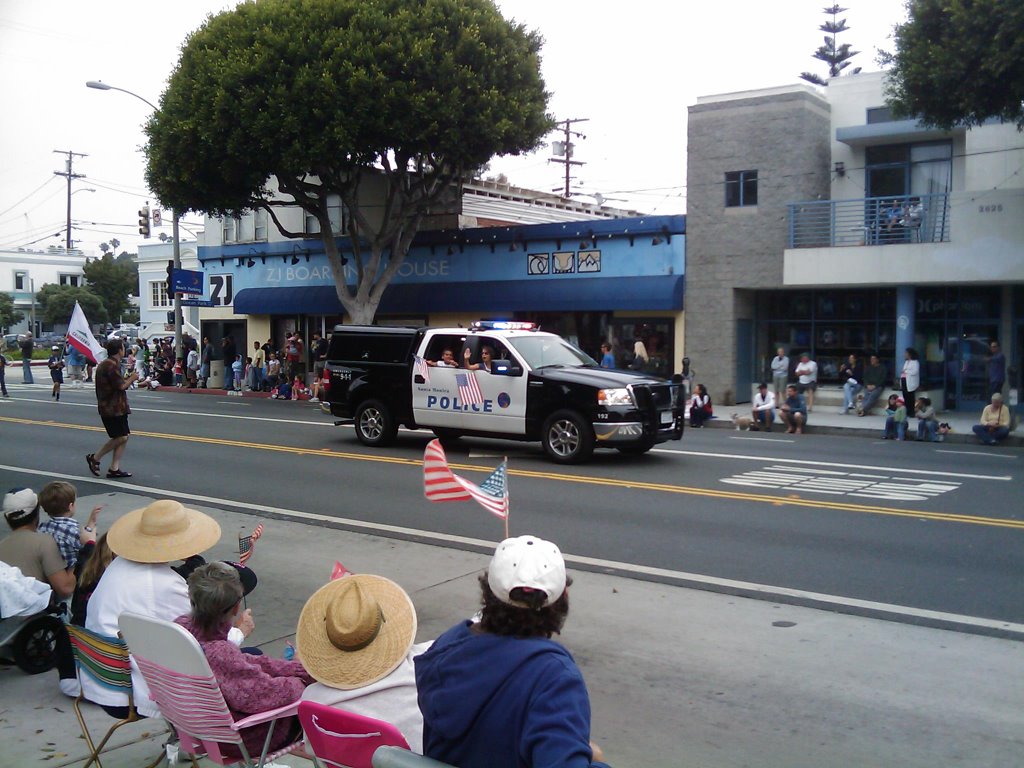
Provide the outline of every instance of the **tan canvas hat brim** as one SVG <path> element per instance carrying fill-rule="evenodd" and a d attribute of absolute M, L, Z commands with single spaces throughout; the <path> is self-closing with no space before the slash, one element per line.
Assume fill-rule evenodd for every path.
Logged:
<path fill-rule="evenodd" d="M 112 524 L 107 535 L 108 545 L 115 554 L 128 560 L 141 563 L 161 563 L 181 560 L 206 551 L 220 540 L 221 532 L 219 524 L 206 514 L 168 500 L 155 501 L 147 507 L 127 513 Z"/>
<path fill-rule="evenodd" d="M 296 651 L 307 671 L 318 681 L 331 687 L 348 690 L 362 687 L 385 677 L 397 668 L 408 653 L 414 641 L 417 629 L 417 619 L 412 601 L 399 585 L 384 577 L 359 573 L 331 581 L 311 596 L 301 612 L 296 633 Z M 361 588 L 375 597 L 383 616 L 383 623 L 377 637 L 366 647 L 353 651 L 345 651 L 334 646 L 328 637 L 326 623 L 328 607 L 348 579 L 359 579 Z"/>

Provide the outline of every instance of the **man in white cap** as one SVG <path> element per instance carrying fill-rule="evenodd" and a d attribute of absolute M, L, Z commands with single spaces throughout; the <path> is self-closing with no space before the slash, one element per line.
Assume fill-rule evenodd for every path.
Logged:
<path fill-rule="evenodd" d="M 13 532 L 0 542 L 0 561 L 19 568 L 23 575 L 32 577 L 50 586 L 58 600 L 68 597 L 73 593 L 76 582 L 73 570 L 68 568 L 53 537 L 37 531 L 39 520 L 39 505 L 37 495 L 28 488 L 13 489 L 5 495 L 2 504 L 3 515 Z"/>
<path fill-rule="evenodd" d="M 107 542 L 116 557 L 106 569 L 90 598 L 85 628 L 106 636 L 118 636 L 118 617 L 125 611 L 169 621 L 188 613 L 191 607 L 186 580 L 171 568 L 171 564 L 205 551 L 217 543 L 221 535 L 220 525 L 209 516 L 172 500 L 157 500 L 144 508 L 127 513 L 112 524 L 107 534 Z M 124 717 L 127 710 L 127 694 L 102 687 L 88 676 L 83 676 L 83 693 L 87 699 L 100 705 L 113 716 Z M 148 687 L 133 662 L 132 679 L 135 705 L 140 713 L 146 716 L 160 715 L 157 706 L 150 700 Z M 251 614 L 246 610 L 237 625 L 245 635 L 252 630 Z"/>
<path fill-rule="evenodd" d="M 560 768 L 587 768 L 604 765 L 602 751 L 590 741 L 590 701 L 583 678 L 570 653 L 550 637 L 561 630 L 568 612 L 568 586 L 572 583 L 557 545 L 531 536 L 503 540 L 496 550 L 486 575 L 480 576 L 483 604 L 479 623 L 464 621 L 443 634 L 415 663 L 419 705 L 424 717 L 424 755 L 464 768 L 508 768 L 556 766 Z"/>

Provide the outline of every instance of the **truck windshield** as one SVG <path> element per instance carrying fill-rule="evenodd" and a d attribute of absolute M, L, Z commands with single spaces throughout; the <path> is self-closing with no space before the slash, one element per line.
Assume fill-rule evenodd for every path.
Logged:
<path fill-rule="evenodd" d="M 553 336 L 531 336 L 516 336 L 506 340 L 523 358 L 531 369 L 536 369 L 548 366 L 565 366 L 572 367 L 597 366 L 596 362 L 579 349 L 560 338 Z"/>

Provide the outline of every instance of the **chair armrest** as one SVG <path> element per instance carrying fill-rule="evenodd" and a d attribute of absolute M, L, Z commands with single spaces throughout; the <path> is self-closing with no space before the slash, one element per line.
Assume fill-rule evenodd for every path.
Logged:
<path fill-rule="evenodd" d="M 254 714 L 240 720 L 234 722 L 233 729 L 237 731 L 256 725 L 283 717 L 296 715 L 300 699 L 289 704 L 272 710 Z"/>

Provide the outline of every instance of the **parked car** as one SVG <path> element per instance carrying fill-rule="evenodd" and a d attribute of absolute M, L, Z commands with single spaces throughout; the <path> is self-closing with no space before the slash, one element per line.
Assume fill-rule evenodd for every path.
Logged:
<path fill-rule="evenodd" d="M 55 345 L 63 346 L 66 341 L 66 334 L 62 333 L 57 333 L 49 332 L 41 334 L 34 339 L 34 346 L 38 349 L 48 349 Z"/>
<path fill-rule="evenodd" d="M 18 334 L 5 334 L 3 337 L 2 346 L 0 349 L 8 351 L 18 350 Z"/>

